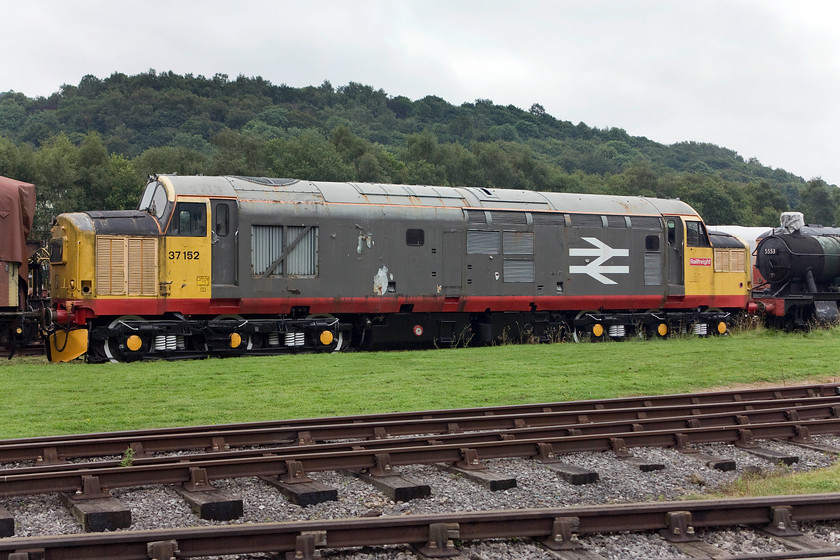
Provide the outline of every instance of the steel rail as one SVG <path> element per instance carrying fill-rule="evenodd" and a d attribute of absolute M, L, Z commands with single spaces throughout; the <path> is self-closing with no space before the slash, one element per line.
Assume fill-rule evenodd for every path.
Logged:
<path fill-rule="evenodd" d="M 721 528 L 742 525 L 751 525 L 778 529 L 779 522 L 826 521 L 840 519 L 840 493 L 720 500 L 681 501 L 476 512 L 458 512 L 439 514 L 218 526 L 212 527 L 102 533 L 46 537 L 9 538 L 0 540 L 0 560 L 5 560 L 15 553 L 19 559 L 49 558 L 57 560 L 86 558 L 90 559 L 141 560 L 169 555 L 180 558 L 268 552 L 297 554 L 301 558 L 312 558 L 316 549 L 367 546 L 402 545 L 431 546 L 438 549 L 452 547 L 451 539 L 469 541 L 505 538 L 539 538 L 550 547 L 570 543 L 574 535 L 628 531 L 671 531 L 675 538 L 686 537 L 697 528 Z M 675 522 L 682 532 L 674 533 Z"/>
<path fill-rule="evenodd" d="M 33 438 L 0 441 L 0 463 L 27 461 L 45 461 L 49 463 L 71 458 L 84 458 L 122 455 L 129 447 L 138 455 L 194 449 L 221 451 L 234 447 L 293 445 L 303 443 L 350 439 L 370 439 L 421 434 L 443 434 L 459 431 L 511 429 L 519 427 L 556 426 L 608 421 L 626 421 L 677 416 L 745 412 L 751 409 L 788 407 L 833 402 L 840 404 L 840 395 L 832 394 L 826 396 L 723 402 L 670 404 L 623 408 L 602 407 L 603 401 L 593 401 L 588 409 L 558 410 L 565 403 L 557 403 L 548 410 L 506 413 L 509 407 L 482 409 L 457 410 L 450 416 L 438 415 L 432 418 L 417 418 L 418 413 L 392 414 L 386 419 L 369 417 L 345 417 L 216 426 L 208 426 L 91 434 L 50 438 Z"/>
<path fill-rule="evenodd" d="M 484 416 L 491 414 L 517 414 L 562 411 L 580 411 L 594 409 L 621 409 L 694 404 L 698 405 L 712 403 L 737 403 L 748 400 L 770 400 L 827 397 L 837 397 L 840 393 L 840 383 L 824 383 L 762 388 L 750 388 L 733 390 L 615 398 L 609 399 L 568 401 L 472 408 L 449 409 L 317 418 L 294 419 L 215 425 L 210 425 L 65 435 L 0 440 L 0 445 L 12 442 L 25 442 L 38 443 L 82 438 L 91 439 L 124 435 L 142 436 L 147 434 L 197 432 L 202 432 L 211 429 L 220 430 L 280 426 L 289 427 L 315 424 L 397 420 L 402 421 L 453 417 Z"/>
<path fill-rule="evenodd" d="M 399 448 L 446 444 L 469 446 L 479 442 L 490 442 L 519 439 L 538 439 L 545 441 L 571 436 L 584 436 L 608 434 L 612 437 L 618 437 L 629 432 L 652 432 L 669 431 L 673 433 L 681 432 L 688 428 L 732 427 L 748 429 L 751 424 L 767 424 L 806 420 L 840 418 L 840 403 L 827 402 L 822 404 L 812 404 L 797 407 L 749 410 L 735 412 L 656 418 L 646 418 L 629 421 L 591 422 L 556 426 L 541 426 L 442 434 L 435 434 L 416 437 L 387 438 L 281 447 L 262 447 L 254 449 L 184 455 L 149 457 L 134 457 L 131 462 L 132 467 L 173 463 L 194 462 L 209 459 L 216 460 L 280 454 L 336 453 L 362 449 L 370 451 L 388 452 L 393 449 Z M 13 475 L 70 471 L 82 468 L 93 470 L 116 467 L 122 465 L 122 459 L 96 462 L 65 464 L 49 464 L 0 470 L 0 474 Z M 760 401 L 767 404 L 775 401 Z"/>
<path fill-rule="evenodd" d="M 182 455 L 179 461 L 155 464 L 97 468 L 93 462 L 71 470 L 14 474 L 14 469 L 0 475 L 0 496 L 4 497 L 59 492 L 83 492 L 86 478 L 94 478 L 101 488 L 133 487 L 154 484 L 182 484 L 194 481 L 199 472 L 202 479 L 213 480 L 259 476 L 291 477 L 298 473 L 340 470 L 388 470 L 401 466 L 442 463 L 469 467 L 479 464 L 480 460 L 516 457 L 528 458 L 537 457 L 544 461 L 556 460 L 557 455 L 578 452 L 614 451 L 621 453 L 632 447 L 685 447 L 692 444 L 717 443 L 752 445 L 756 439 L 797 439 L 812 434 L 840 434 L 840 418 L 798 420 L 780 423 L 688 428 L 679 431 L 669 430 L 626 432 L 541 438 L 432 444 L 403 447 L 396 446 L 338 451 L 306 451 L 301 448 L 286 448 L 258 456 L 212 459 L 202 456 L 196 461 Z"/>

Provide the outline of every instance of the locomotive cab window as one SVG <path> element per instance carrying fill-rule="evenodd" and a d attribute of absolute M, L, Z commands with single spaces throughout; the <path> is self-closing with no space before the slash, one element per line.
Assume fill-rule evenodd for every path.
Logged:
<path fill-rule="evenodd" d="M 168 201 L 167 193 L 165 187 L 159 182 L 155 181 L 148 184 L 137 210 L 147 212 L 157 218 L 160 223 L 166 223 L 169 211 L 171 207 Z"/>
<path fill-rule="evenodd" d="M 686 221 L 686 230 L 687 232 L 686 245 L 690 247 L 709 247 L 709 242 L 705 228 L 701 222 L 697 221 Z"/>
<path fill-rule="evenodd" d="M 216 205 L 215 229 L 214 230 L 217 235 L 221 237 L 226 237 L 229 233 L 230 226 L 229 209 L 225 203 Z"/>
<path fill-rule="evenodd" d="M 179 202 L 175 208 L 175 212 L 169 225 L 168 235 L 175 236 L 191 236 L 202 237 L 206 235 L 206 205 L 203 203 Z"/>
<path fill-rule="evenodd" d="M 419 247 L 424 245 L 424 229 L 406 229 L 406 246 L 415 246 Z"/>

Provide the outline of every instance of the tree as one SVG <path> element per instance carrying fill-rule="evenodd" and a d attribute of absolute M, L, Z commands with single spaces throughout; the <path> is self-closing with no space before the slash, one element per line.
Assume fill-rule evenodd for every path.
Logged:
<path fill-rule="evenodd" d="M 80 192 L 76 182 L 78 150 L 65 135 L 60 135 L 41 147 L 35 156 L 36 172 L 35 176 L 36 192 L 36 203 L 35 224 L 32 230 L 37 232 L 37 236 L 46 239 L 49 234 L 50 224 L 53 217 L 61 213 L 80 210 Z"/>
<path fill-rule="evenodd" d="M 321 135 L 312 131 L 306 131 L 296 138 L 271 140 L 266 144 L 264 152 L 268 169 L 271 176 L 323 181 L 345 181 L 352 180 L 354 176 L 354 171 L 352 167 L 344 163 L 328 141 Z"/>
<path fill-rule="evenodd" d="M 829 226 L 835 224 L 835 212 L 836 208 L 834 199 L 828 185 L 820 178 L 810 180 L 804 188 L 800 190 L 799 203 L 796 209 L 803 213 L 805 218 L 806 223 Z"/>
<path fill-rule="evenodd" d="M 146 150 L 132 162 L 138 177 L 142 178 L 151 175 L 169 173 L 176 173 L 180 175 L 192 175 L 213 173 L 210 169 L 210 158 L 204 154 L 182 147 L 168 147 L 150 148 Z"/>

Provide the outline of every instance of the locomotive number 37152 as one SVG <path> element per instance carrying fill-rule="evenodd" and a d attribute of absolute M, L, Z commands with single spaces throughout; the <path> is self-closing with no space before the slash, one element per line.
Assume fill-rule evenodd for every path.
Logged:
<path fill-rule="evenodd" d="M 187 260 L 199 260 L 199 251 L 168 251 L 168 258 L 171 260 L 178 260 L 182 259 Z"/>

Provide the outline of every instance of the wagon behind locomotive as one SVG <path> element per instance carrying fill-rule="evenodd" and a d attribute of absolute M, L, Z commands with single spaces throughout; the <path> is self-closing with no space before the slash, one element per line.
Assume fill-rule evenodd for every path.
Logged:
<path fill-rule="evenodd" d="M 35 209 L 35 185 L 0 176 L 0 346 L 12 349 L 27 340 L 24 331 L 28 327 L 25 321 L 27 307 L 29 270 L 27 265 L 31 252 L 27 246 L 27 238 L 32 227 Z"/>
<path fill-rule="evenodd" d="M 345 348 L 488 343 L 504 338 L 548 340 L 568 330 L 587 337 L 623 337 L 639 332 L 666 334 L 673 328 L 690 325 L 700 333 L 725 331 L 729 313 L 745 307 L 749 281 L 745 246 L 729 236 L 708 235 L 699 215 L 685 203 L 676 200 L 470 188 L 320 182 L 242 177 L 185 177 L 161 175 L 150 180 L 138 211 L 77 213 L 58 216 L 53 232 L 51 258 L 56 324 L 50 347 L 53 360 L 71 359 L 86 351 L 89 359 L 125 360 Z"/>

